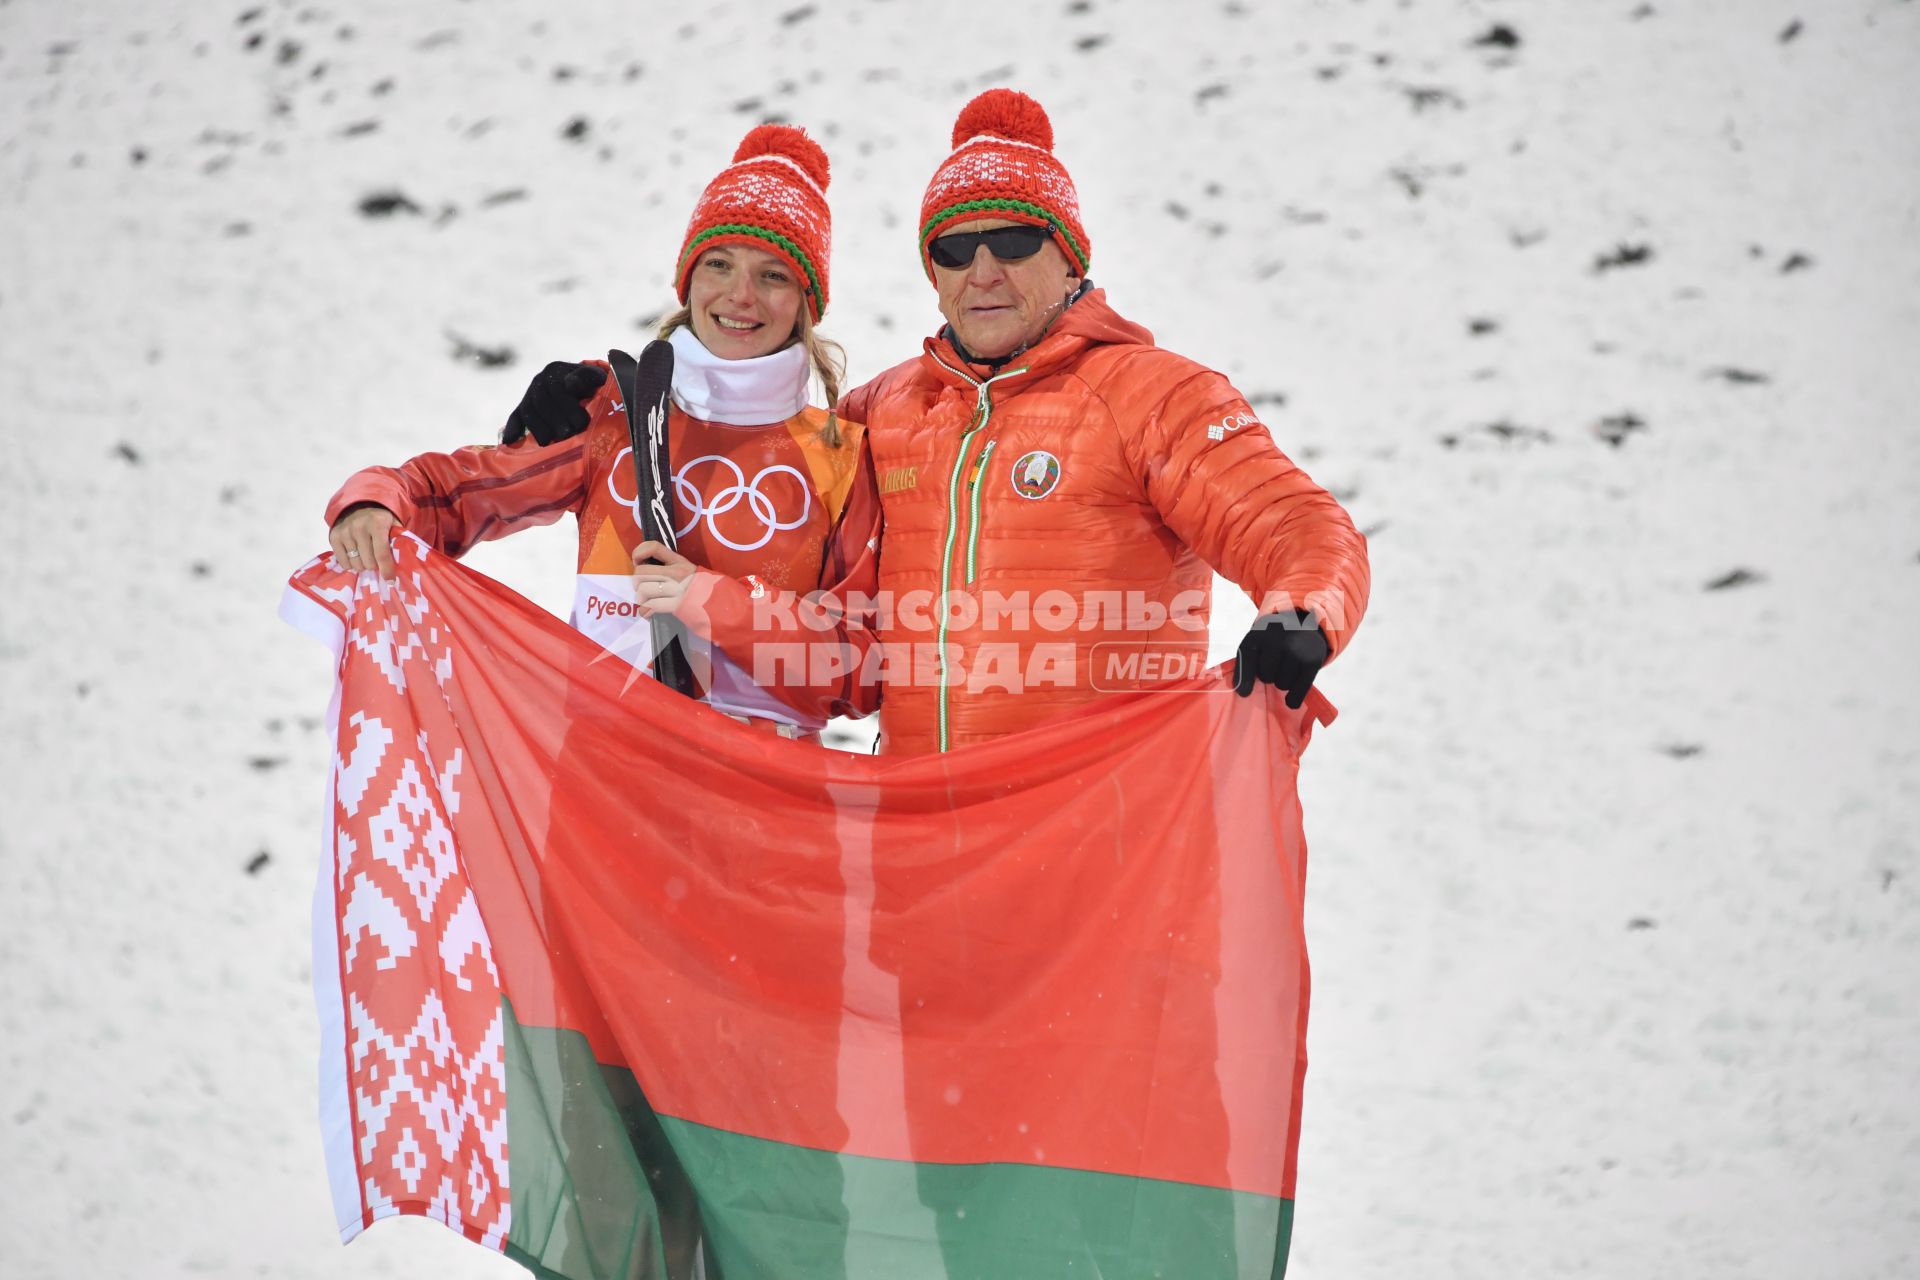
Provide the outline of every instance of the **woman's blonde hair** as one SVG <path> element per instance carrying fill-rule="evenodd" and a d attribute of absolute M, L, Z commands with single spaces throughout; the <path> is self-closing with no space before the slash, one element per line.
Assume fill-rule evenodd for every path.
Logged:
<path fill-rule="evenodd" d="M 821 436 L 830 447 L 837 448 L 844 444 L 835 409 L 841 394 L 841 381 L 845 372 L 845 352 L 840 344 L 819 334 L 814 326 L 809 307 L 803 301 L 800 307 L 794 333 L 786 345 L 797 342 L 804 346 L 813 374 L 821 383 L 829 413 Z M 683 306 L 661 320 L 656 336 L 661 339 L 667 338 L 677 329 L 691 326 L 691 306 Z"/>

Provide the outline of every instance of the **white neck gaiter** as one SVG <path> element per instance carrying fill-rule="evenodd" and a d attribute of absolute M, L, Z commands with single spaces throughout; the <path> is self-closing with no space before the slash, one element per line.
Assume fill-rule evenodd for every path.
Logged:
<path fill-rule="evenodd" d="M 781 422 L 794 416 L 807 405 L 809 366 L 805 348 L 797 343 L 769 355 L 741 360 L 722 360 L 710 352 L 687 325 L 669 335 L 675 356 L 672 390 L 674 402 L 689 416 L 708 422 L 739 426 L 758 426 Z"/>

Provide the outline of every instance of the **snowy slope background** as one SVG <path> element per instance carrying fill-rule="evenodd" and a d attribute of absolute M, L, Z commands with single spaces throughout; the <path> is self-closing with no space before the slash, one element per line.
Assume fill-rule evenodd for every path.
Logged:
<path fill-rule="evenodd" d="M 1920 679 L 1920 4 L 1909 0 L 1275 0 L 1164 6 L 1108 0 L 935 11 L 899 0 L 783 5 L 121 3 L 0 0 L 0 709 L 0 1209 L 3 1275 L 334 1277 L 521 1274 L 432 1224 L 385 1223 L 348 1250 L 335 1244 L 316 1128 L 307 927 L 324 770 L 327 656 L 272 615 L 286 573 L 323 546 L 322 501 L 353 468 L 490 437 L 538 364 L 641 341 L 697 190 L 763 117 L 804 123 L 833 156 L 836 247 L 828 325 L 862 378 L 911 353 L 938 318 L 911 244 L 919 197 L 961 104 L 981 87 L 1010 83 L 1042 98 L 1083 198 L 1099 284 L 1168 346 L 1226 370 L 1373 539 L 1375 603 L 1352 651 L 1322 681 L 1344 714 L 1306 762 L 1315 994 L 1293 1277 L 1890 1277 L 1920 1272 Z M 561 525 L 479 550 L 471 561 L 558 611 L 568 601 L 572 531 Z M 1223 597 L 1215 650 L 1229 653 L 1251 610 Z"/>

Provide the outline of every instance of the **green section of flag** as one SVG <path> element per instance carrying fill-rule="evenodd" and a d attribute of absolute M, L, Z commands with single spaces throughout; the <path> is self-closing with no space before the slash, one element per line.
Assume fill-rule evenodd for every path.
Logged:
<path fill-rule="evenodd" d="M 579 1033 L 519 1025 L 507 1008 L 507 1052 L 512 1220 L 507 1252 L 546 1280 L 692 1280 L 694 1248 L 703 1251 L 708 1280 L 1048 1280 L 1076 1276 L 1134 1280 L 1282 1280 L 1293 1213 L 1291 1201 L 1161 1180 L 1021 1164 L 949 1165 L 853 1156 L 784 1144 L 653 1114 L 630 1073 L 597 1065 Z"/>

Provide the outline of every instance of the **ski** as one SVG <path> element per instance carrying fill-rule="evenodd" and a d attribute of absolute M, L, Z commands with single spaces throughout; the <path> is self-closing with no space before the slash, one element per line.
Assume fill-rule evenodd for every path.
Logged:
<path fill-rule="evenodd" d="M 625 405 L 636 484 L 638 520 L 643 538 L 676 547 L 672 474 L 667 427 L 674 359 L 671 343 L 657 339 L 644 347 L 638 360 L 618 349 L 607 353 Z M 677 622 L 670 614 L 651 618 L 654 657 L 651 669 L 658 681 L 689 697 L 699 698 L 699 690 L 679 637 Z"/>

